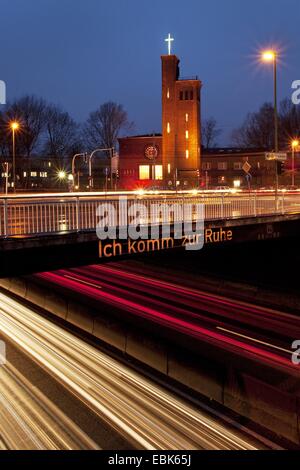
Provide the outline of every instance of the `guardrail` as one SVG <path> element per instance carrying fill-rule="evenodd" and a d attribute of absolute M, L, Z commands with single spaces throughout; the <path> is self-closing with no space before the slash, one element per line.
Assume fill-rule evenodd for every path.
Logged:
<path fill-rule="evenodd" d="M 132 220 L 127 213 L 119 214 L 119 197 L 115 195 L 82 195 L 78 196 L 77 195 L 33 196 L 29 197 L 19 196 L 0 198 L 0 238 L 33 236 L 68 233 L 95 230 L 98 222 L 97 209 L 102 204 L 110 202 L 114 206 L 118 219 L 125 225 L 130 224 Z M 178 209 L 177 214 L 170 214 L 170 222 L 178 221 L 191 205 L 204 204 L 205 219 L 211 221 L 227 219 L 233 219 L 293 213 L 300 213 L 300 194 L 280 193 L 276 198 L 274 193 L 266 194 L 255 193 L 247 194 L 211 194 L 201 193 L 196 195 L 175 193 L 166 195 L 135 195 L 128 196 L 128 207 L 138 201 L 144 203 L 149 210 L 151 205 L 156 204 L 166 205 L 172 203 L 177 205 Z M 189 209 L 191 213 L 191 219 L 195 218 L 194 212 Z M 114 224 L 113 218 L 108 222 Z M 152 222 L 149 218 L 145 222 Z"/>

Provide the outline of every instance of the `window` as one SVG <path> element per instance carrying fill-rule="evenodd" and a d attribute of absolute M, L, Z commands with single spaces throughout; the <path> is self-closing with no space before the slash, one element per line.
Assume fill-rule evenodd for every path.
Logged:
<path fill-rule="evenodd" d="M 185 119 L 187 123 L 189 120 L 189 116 L 187 113 Z"/>
<path fill-rule="evenodd" d="M 162 165 L 155 165 L 155 180 L 162 180 L 163 178 L 163 169 Z"/>
<path fill-rule="evenodd" d="M 48 165 L 48 167 L 51 168 L 52 164 L 49 160 Z"/>
<path fill-rule="evenodd" d="M 218 170 L 227 170 L 228 167 L 227 162 L 218 162 Z"/>
<path fill-rule="evenodd" d="M 36 171 L 32 171 L 30 174 L 31 177 L 37 177 L 37 172 Z"/>
<path fill-rule="evenodd" d="M 192 90 L 190 93 L 190 100 L 193 100 L 194 98 L 194 94 Z"/>
<path fill-rule="evenodd" d="M 168 167 L 168 174 L 172 173 L 171 172 L 171 165 L 169 162 Z"/>
<path fill-rule="evenodd" d="M 189 150 L 186 150 L 186 159 L 189 159 Z"/>
<path fill-rule="evenodd" d="M 27 176 L 27 172 L 25 172 L 27 171 L 23 172 L 23 177 L 26 178 Z"/>
<path fill-rule="evenodd" d="M 142 180 L 149 180 L 150 178 L 150 169 L 149 165 L 140 165 L 139 168 L 139 179 Z"/>
<path fill-rule="evenodd" d="M 183 98 L 183 91 L 180 91 L 180 99 L 182 102 Z"/>
<path fill-rule="evenodd" d="M 170 91 L 168 87 L 167 94 L 167 99 L 171 98 L 170 97 Z"/>
<path fill-rule="evenodd" d="M 189 92 L 187 91 L 185 91 L 185 100 L 189 100 Z"/>
<path fill-rule="evenodd" d="M 40 172 L 40 177 L 43 178 L 47 178 L 48 176 L 47 172 Z"/>
<path fill-rule="evenodd" d="M 204 162 L 202 165 L 202 169 L 205 171 L 211 170 L 212 166 L 211 162 Z"/>
<path fill-rule="evenodd" d="M 167 133 L 170 134 L 171 130 L 169 121 L 167 124 Z"/>
<path fill-rule="evenodd" d="M 242 162 L 234 162 L 234 170 L 242 170 L 243 164 Z"/>
<path fill-rule="evenodd" d="M 189 132 L 187 129 L 185 133 L 186 139 L 187 141 L 189 138 Z"/>

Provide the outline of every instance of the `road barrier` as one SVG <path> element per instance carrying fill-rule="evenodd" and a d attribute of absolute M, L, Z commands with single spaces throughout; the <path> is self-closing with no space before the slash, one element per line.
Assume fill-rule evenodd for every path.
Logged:
<path fill-rule="evenodd" d="M 194 220 L 197 216 L 195 206 L 204 205 L 205 220 L 210 221 L 266 216 L 281 214 L 291 214 L 300 213 L 300 193 L 288 193 L 280 192 L 277 196 L 273 193 L 266 193 L 254 192 L 249 194 L 241 193 L 236 194 L 228 193 L 219 194 L 199 193 L 194 195 L 188 194 L 128 195 L 124 196 L 110 195 L 82 195 L 78 196 L 70 195 L 24 196 L 0 197 L 0 238 L 35 236 L 39 235 L 60 234 L 84 231 L 95 231 L 97 226 L 101 225 L 100 218 L 97 213 L 102 206 L 114 208 L 102 224 L 127 226 L 131 224 L 133 219 L 130 210 L 134 204 L 144 204 L 148 216 L 141 222 L 145 224 L 161 222 L 161 210 L 164 208 L 169 210 L 169 220 L 163 222 L 172 223 L 184 220 Z"/>

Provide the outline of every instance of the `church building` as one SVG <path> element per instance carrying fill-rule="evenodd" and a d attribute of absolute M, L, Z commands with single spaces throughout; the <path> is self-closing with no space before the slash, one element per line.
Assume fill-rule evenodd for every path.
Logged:
<path fill-rule="evenodd" d="M 202 83 L 197 77 L 182 78 L 180 74 L 179 60 L 176 55 L 171 54 L 171 44 L 173 40 L 170 35 L 167 40 L 169 54 L 161 56 L 162 68 L 162 134 L 128 137 L 119 139 L 119 169 L 120 187 L 130 189 L 141 188 L 162 187 L 171 189 L 175 186 L 189 187 L 198 185 L 200 180 L 201 152 L 200 96 Z"/>
<path fill-rule="evenodd" d="M 264 187 L 270 189 L 274 187 L 275 176 L 273 163 L 266 160 L 264 149 L 245 149 L 231 148 L 207 149 L 201 148 L 201 120 L 200 107 L 202 82 L 196 77 L 182 77 L 180 73 L 179 60 L 176 55 L 171 54 L 171 44 L 173 40 L 169 34 L 168 40 L 168 54 L 161 57 L 162 73 L 162 133 L 119 138 L 119 181 L 118 188 L 131 190 L 140 189 L 188 189 L 192 188 L 211 189 L 219 189 L 234 188 L 241 189 L 260 188 Z M 290 172 L 280 176 L 280 184 L 289 184 L 291 179 Z M 286 165 L 287 171 L 291 166 L 291 156 L 288 150 L 289 159 Z M 300 165 L 296 157 L 296 166 Z"/>

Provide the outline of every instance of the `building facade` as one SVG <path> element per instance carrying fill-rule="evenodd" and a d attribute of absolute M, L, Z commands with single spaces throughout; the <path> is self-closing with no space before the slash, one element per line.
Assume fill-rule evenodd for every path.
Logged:
<path fill-rule="evenodd" d="M 196 77 L 180 78 L 179 60 L 176 55 L 165 55 L 161 57 L 162 69 L 162 134 L 127 137 L 119 139 L 119 167 L 120 187 L 131 189 L 137 187 L 171 187 L 183 180 L 185 187 L 198 184 L 201 167 L 200 96 L 202 83 Z"/>
<path fill-rule="evenodd" d="M 196 77 L 185 79 L 180 78 L 179 59 L 174 55 L 166 55 L 161 57 L 162 63 L 162 152 L 163 180 L 167 182 L 182 178 L 188 181 L 195 181 L 200 167 L 200 151 L 201 147 L 200 136 L 200 99 L 201 83 Z"/>
<path fill-rule="evenodd" d="M 123 189 L 138 189 L 142 188 L 157 189 L 193 188 L 212 189 L 223 187 L 248 189 L 253 188 L 274 188 L 276 179 L 276 166 L 274 162 L 266 160 L 265 149 L 244 149 L 228 148 L 207 150 L 201 149 L 201 115 L 200 110 L 202 82 L 196 77 L 184 78 L 180 76 L 179 60 L 176 55 L 170 55 L 161 56 L 162 72 L 162 134 L 158 134 L 128 137 L 119 139 L 119 174 L 118 188 Z M 291 185 L 292 180 L 292 154 L 288 150 L 288 159 L 283 168 L 283 174 L 279 175 L 279 185 Z M 300 185 L 299 171 L 300 167 L 299 154 L 295 155 L 295 185 Z"/>

